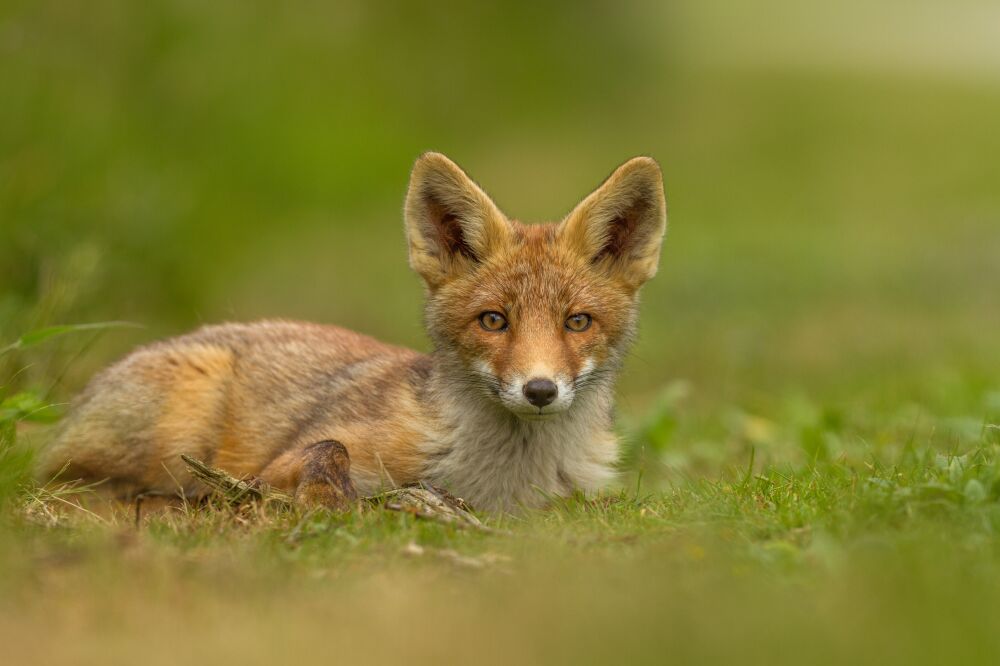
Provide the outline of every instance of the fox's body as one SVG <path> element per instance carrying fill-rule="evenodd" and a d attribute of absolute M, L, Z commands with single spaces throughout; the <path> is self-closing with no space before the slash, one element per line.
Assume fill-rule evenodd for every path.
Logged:
<path fill-rule="evenodd" d="M 329 469 L 348 470 L 346 461 L 327 464 L 327 450 L 316 443 L 340 442 L 349 457 L 350 490 L 366 494 L 385 487 L 421 481 L 445 488 L 486 510 L 542 505 L 550 497 L 598 489 L 611 478 L 618 447 L 612 431 L 613 382 L 636 325 L 638 287 L 655 272 L 665 221 L 659 170 L 650 159 L 629 161 L 559 225 L 523 225 L 506 219 L 479 188 L 445 157 L 429 153 L 419 160 L 412 176 L 406 211 L 411 263 L 429 288 L 426 319 L 434 350 L 427 356 L 336 327 L 284 321 L 209 326 L 191 334 L 141 348 L 97 376 L 79 399 L 44 462 L 42 474 L 107 480 L 121 493 L 155 491 L 197 494 L 202 490 L 179 459 L 182 452 L 239 476 L 256 476 L 277 487 L 295 491 L 331 482 Z"/>

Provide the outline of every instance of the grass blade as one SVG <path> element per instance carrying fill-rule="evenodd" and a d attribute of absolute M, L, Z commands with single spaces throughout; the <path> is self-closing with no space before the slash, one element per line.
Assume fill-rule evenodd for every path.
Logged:
<path fill-rule="evenodd" d="M 71 333 L 94 330 L 106 330 L 112 328 L 142 328 L 140 324 L 124 321 L 111 321 L 107 322 L 98 322 L 83 324 L 56 325 L 29 332 L 23 335 L 14 342 L 0 349 L 0 356 L 14 351 L 32 347 L 42 343 L 50 339 Z"/>

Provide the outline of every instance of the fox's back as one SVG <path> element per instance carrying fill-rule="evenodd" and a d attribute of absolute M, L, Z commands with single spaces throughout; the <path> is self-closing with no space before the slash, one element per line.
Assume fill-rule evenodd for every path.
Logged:
<path fill-rule="evenodd" d="M 351 433 L 362 429 L 368 434 L 384 430 L 382 441 L 393 455 L 348 446 L 360 474 L 409 477 L 411 464 L 383 470 L 385 457 L 415 462 L 403 449 L 415 447 L 420 437 L 420 420 L 414 416 L 411 429 L 397 426 L 399 411 L 413 405 L 430 365 L 428 357 L 339 327 L 287 321 L 267 321 L 255 323 L 208 326 L 193 333 L 140 348 L 95 377 L 79 399 L 53 447 L 47 452 L 42 474 L 55 474 L 68 460 L 74 477 L 109 478 L 123 492 L 176 489 L 179 485 L 195 491 L 180 459 L 181 452 L 211 462 L 237 475 L 257 474 L 303 443 L 329 438 L 352 441 Z M 285 479 L 273 478 L 280 486 Z"/>

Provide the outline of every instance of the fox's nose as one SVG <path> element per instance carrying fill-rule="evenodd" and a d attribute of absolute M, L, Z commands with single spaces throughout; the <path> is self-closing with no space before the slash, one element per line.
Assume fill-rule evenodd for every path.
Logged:
<path fill-rule="evenodd" d="M 558 391 L 556 384 L 550 380 L 546 379 L 535 378 L 528 381 L 524 386 L 523 391 L 526 398 L 531 404 L 541 408 L 549 404 L 556 398 Z"/>

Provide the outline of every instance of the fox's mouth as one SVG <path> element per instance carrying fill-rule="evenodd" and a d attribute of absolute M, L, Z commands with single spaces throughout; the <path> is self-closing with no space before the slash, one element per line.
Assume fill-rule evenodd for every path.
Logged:
<path fill-rule="evenodd" d="M 567 411 L 568 405 L 557 407 L 553 405 L 542 407 L 537 407 L 520 404 L 511 404 L 507 401 L 501 400 L 504 407 L 510 412 L 519 418 L 526 421 L 547 421 L 555 418 Z"/>
<path fill-rule="evenodd" d="M 562 413 L 562 411 L 549 411 L 547 412 L 540 409 L 535 410 L 537 411 L 525 412 L 511 410 L 515 415 L 522 419 L 530 421 L 543 421 L 552 419 Z"/>

